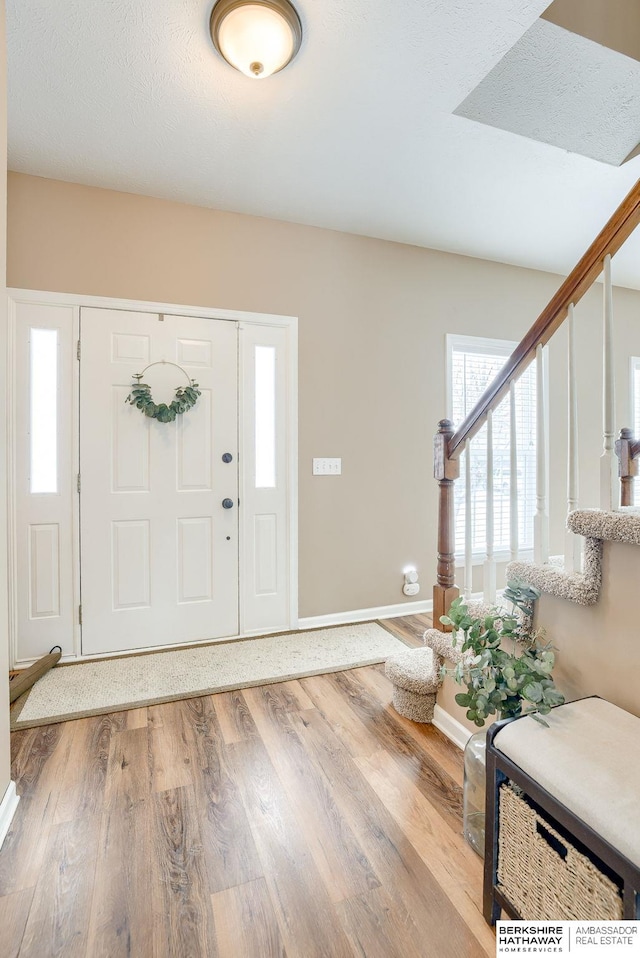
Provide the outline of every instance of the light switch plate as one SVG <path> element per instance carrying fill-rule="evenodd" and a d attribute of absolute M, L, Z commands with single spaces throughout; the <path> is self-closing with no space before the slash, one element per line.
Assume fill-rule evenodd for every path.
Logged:
<path fill-rule="evenodd" d="M 330 475 L 332 476 L 341 475 L 341 458 L 313 458 L 313 475 L 323 476 Z"/>

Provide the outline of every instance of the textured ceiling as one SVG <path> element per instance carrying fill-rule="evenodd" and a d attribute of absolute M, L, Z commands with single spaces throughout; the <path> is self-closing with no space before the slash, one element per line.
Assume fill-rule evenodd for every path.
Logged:
<path fill-rule="evenodd" d="M 539 18 L 455 112 L 460 115 L 548 143 L 603 162 L 620 165 L 640 142 L 640 62 Z"/>
<path fill-rule="evenodd" d="M 234 71 L 214 53 L 207 30 L 211 1 L 192 0 L 7 0 L 9 83 L 9 166 L 18 171 L 374 236 L 561 272 L 569 270 L 640 173 L 640 157 L 618 168 L 458 116 L 452 113 L 540 17 L 545 0 L 295 0 L 304 28 L 303 46 L 293 65 L 265 81 L 253 81 Z M 640 243 L 633 238 L 615 259 L 614 281 L 640 288 Z"/>

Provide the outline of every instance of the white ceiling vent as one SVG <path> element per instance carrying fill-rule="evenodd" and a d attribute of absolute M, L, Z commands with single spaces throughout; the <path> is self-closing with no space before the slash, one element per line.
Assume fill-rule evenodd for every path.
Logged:
<path fill-rule="evenodd" d="M 640 141 L 640 62 L 540 18 L 454 111 L 458 115 L 618 167 L 634 153 Z"/>

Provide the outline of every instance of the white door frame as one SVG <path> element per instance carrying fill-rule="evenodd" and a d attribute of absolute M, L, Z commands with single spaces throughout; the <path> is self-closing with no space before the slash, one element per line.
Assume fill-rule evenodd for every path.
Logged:
<path fill-rule="evenodd" d="M 17 639 L 17 551 L 16 528 L 15 447 L 16 434 L 15 417 L 18 384 L 15 380 L 15 351 L 16 305 L 20 303 L 66 306 L 73 309 L 73 341 L 78 343 L 80 307 L 89 307 L 158 313 L 238 322 L 240 327 L 247 325 L 281 327 L 287 330 L 287 409 L 289 440 L 287 455 L 287 475 L 289 490 L 288 516 L 289 578 L 289 623 L 280 631 L 293 630 L 298 627 L 298 485 L 297 462 L 298 428 L 297 377 L 297 347 L 298 317 L 282 315 L 95 296 L 8 288 L 8 364 L 7 368 L 8 418 L 7 440 L 9 536 L 8 560 L 9 566 L 9 642 L 11 667 L 25 667 L 34 660 L 19 659 Z M 78 609 L 80 601 L 80 560 L 79 547 L 80 535 L 79 496 L 73 495 L 73 540 L 74 544 L 73 573 L 74 607 Z M 75 413 L 79 405 L 79 363 L 74 363 L 73 384 L 73 475 L 79 474 L 79 418 Z M 80 627 L 77 614 L 74 623 L 73 656 L 64 656 L 63 660 L 95 658 L 81 654 Z M 243 632 L 245 594 L 243 576 L 240 580 L 240 630 L 236 638 L 250 633 Z M 239 543 L 243 542 L 243 512 L 241 508 L 239 512 L 240 534 Z"/>

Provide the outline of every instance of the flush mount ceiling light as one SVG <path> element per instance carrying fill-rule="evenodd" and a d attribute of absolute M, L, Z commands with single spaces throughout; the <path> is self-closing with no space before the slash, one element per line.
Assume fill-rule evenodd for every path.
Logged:
<path fill-rule="evenodd" d="M 297 53 L 302 40 L 302 29 L 299 17 L 289 0 L 218 0 L 211 13 L 210 26 L 211 35 L 215 48 L 228 63 L 249 77 L 260 79 L 272 75 L 285 67 Z"/>

